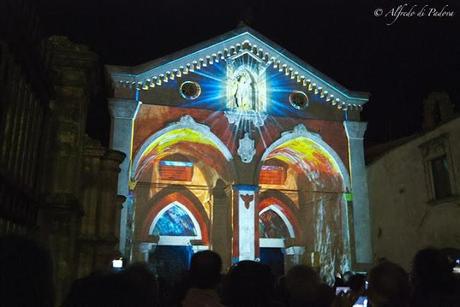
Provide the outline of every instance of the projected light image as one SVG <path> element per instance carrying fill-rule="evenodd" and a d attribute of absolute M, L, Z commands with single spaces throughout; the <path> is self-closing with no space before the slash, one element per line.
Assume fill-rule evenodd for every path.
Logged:
<path fill-rule="evenodd" d="M 206 145 L 208 145 L 217 149 L 218 149 L 214 142 L 207 138 L 203 136 L 203 134 L 194 130 L 186 128 L 181 129 L 176 129 L 172 131 L 168 132 L 164 134 L 153 142 L 149 146 L 143 154 L 147 155 L 154 150 L 157 152 L 162 152 L 176 144 L 182 142 L 188 142 Z"/>
<path fill-rule="evenodd" d="M 289 102 L 289 97 L 295 89 L 296 84 L 291 79 L 271 65 L 266 65 L 248 53 L 244 53 L 232 58 L 218 63 L 201 70 L 195 70 L 189 74 L 200 76 L 201 95 L 193 101 L 189 100 L 180 102 L 183 107 L 214 109 L 218 111 L 231 110 L 238 114 L 235 118 L 236 124 L 240 125 L 249 118 L 244 116 L 248 114 L 263 117 L 267 114 L 271 114 L 275 116 L 289 116 L 294 115 L 303 117 L 305 112 L 300 113 Z M 180 84 L 175 79 L 163 86 L 170 88 L 178 88 Z M 313 102 L 320 101 L 312 96 Z M 187 76 L 181 79 L 186 82 Z"/>
<path fill-rule="evenodd" d="M 198 157 L 209 165 L 214 167 L 221 173 L 223 174 L 225 165 L 221 163 L 216 163 L 216 161 L 221 161 L 215 158 L 218 157 L 222 158 L 222 145 L 219 144 L 208 135 L 190 128 L 179 128 L 164 133 L 150 143 L 145 149 L 140 151 L 141 153 L 138 158 L 139 160 L 134 162 L 140 164 L 135 164 L 138 168 L 134 177 L 137 179 L 144 169 L 148 168 L 151 162 L 158 158 L 162 158 L 170 154 L 176 153 L 178 147 L 185 155 Z"/>
<path fill-rule="evenodd" d="M 324 174 L 331 175 L 339 174 L 339 170 L 336 166 L 335 161 L 317 145 L 309 139 L 302 137 L 290 140 L 279 146 L 273 151 L 272 155 L 276 155 L 281 160 L 286 163 L 295 162 L 293 156 L 295 155 L 303 161 L 307 161 L 308 166 Z"/>
<path fill-rule="evenodd" d="M 288 238 L 290 237 L 288 229 L 285 223 L 277 213 L 272 210 L 267 210 L 260 215 L 259 220 L 259 232 L 261 238 Z"/>
<path fill-rule="evenodd" d="M 183 209 L 176 205 L 174 205 L 164 212 L 161 216 L 157 222 L 153 231 L 153 235 L 168 236 L 197 236 L 197 232 L 193 223 L 191 219 L 188 215 Z"/>
<path fill-rule="evenodd" d="M 335 271 L 348 267 L 351 251 L 349 223 L 353 222 L 348 211 L 367 203 L 357 204 L 366 196 L 361 193 L 363 167 L 355 168 L 355 146 L 362 146 L 356 142 L 349 142 L 357 130 L 360 134 L 366 125 L 348 122 L 344 113 L 348 112 L 351 119 L 357 119 L 359 107 L 367 100 L 367 94 L 350 92 L 278 46 L 273 46 L 249 31 L 218 38 L 219 42 L 207 42 L 158 61 L 127 69 L 121 67 L 111 68 L 117 98 L 110 101 L 115 130 L 112 136 L 124 141 L 130 164 L 120 172 L 129 181 L 127 206 L 123 207 L 121 240 L 124 244 L 123 250 L 140 259 L 147 259 L 152 249 L 165 254 L 149 262 L 159 262 L 169 258 L 180 258 L 191 250 L 215 249 L 221 254 L 225 267 L 242 260 L 261 260 L 262 250 L 277 250 L 277 265 L 301 263 L 304 251 L 318 253 L 321 264 L 321 275 L 332 278 Z M 118 109 L 123 107 L 135 112 L 129 130 L 118 123 Z M 136 104 L 127 105 L 124 96 L 134 94 Z M 158 236 L 155 248 L 144 251 L 153 244 L 151 235 Z M 349 176 L 352 167 L 356 179 L 353 187 Z M 353 197 L 353 201 L 347 202 L 344 193 Z M 361 236 L 361 232 L 355 232 L 353 239 Z M 170 263 L 169 267 L 178 267 L 178 263 Z"/>

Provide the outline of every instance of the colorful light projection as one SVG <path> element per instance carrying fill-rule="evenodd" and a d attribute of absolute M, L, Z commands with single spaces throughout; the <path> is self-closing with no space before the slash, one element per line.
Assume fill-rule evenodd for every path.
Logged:
<path fill-rule="evenodd" d="M 159 175 L 161 180 L 187 181 L 191 181 L 193 176 L 193 163 L 191 162 L 179 161 L 161 160 L 159 164 Z"/>
<path fill-rule="evenodd" d="M 151 233 L 152 235 L 163 236 L 188 236 L 197 237 L 197 231 L 191 217 L 184 209 L 177 205 L 174 205 L 167 208 L 167 210 L 159 214 L 159 217 L 156 222 L 153 230 Z"/>
<path fill-rule="evenodd" d="M 182 128 L 173 130 L 164 134 L 159 137 L 149 145 L 143 154 L 144 156 L 148 155 L 153 151 L 159 152 L 163 152 L 178 143 L 184 142 L 188 142 L 210 146 L 216 149 L 219 149 L 217 145 L 213 141 L 208 138 L 204 137 L 202 133 L 189 128 Z"/>
<path fill-rule="evenodd" d="M 273 203 L 267 206 L 266 205 L 267 202 L 271 202 L 271 199 L 266 199 L 261 202 L 263 209 L 259 213 L 259 241 L 260 247 L 279 248 L 285 248 L 285 239 L 291 238 L 295 238 L 295 234 L 293 226 L 287 217 L 284 213 L 282 208 L 277 203 Z"/>
<path fill-rule="evenodd" d="M 189 107 L 211 109 L 218 111 L 226 111 L 229 121 L 237 126 L 243 126 L 252 121 L 258 127 L 262 126 L 268 115 L 285 116 L 308 117 L 308 109 L 301 112 L 289 103 L 289 95 L 298 89 L 297 82 L 278 69 L 262 61 L 248 52 L 243 53 L 200 70 L 196 70 L 189 73 L 190 79 L 197 80 L 201 87 L 201 94 L 196 100 L 185 100 L 178 102 L 184 107 Z M 168 88 L 178 88 L 182 82 L 187 80 L 186 76 L 171 81 L 164 85 Z M 319 94 L 310 96 L 311 103 L 324 103 Z"/>
<path fill-rule="evenodd" d="M 269 209 L 259 215 L 259 230 L 260 238 L 289 238 L 290 236 L 288 228 L 286 224 L 280 216 L 273 210 Z"/>
<path fill-rule="evenodd" d="M 181 147 L 179 152 L 190 156 L 198 158 L 203 161 L 208 165 L 214 167 L 219 173 L 225 173 L 226 163 L 219 163 L 229 155 L 228 149 L 221 147 L 225 145 L 215 143 L 217 142 L 202 132 L 192 128 L 178 128 L 161 133 L 142 149 L 141 155 L 137 154 L 134 163 L 135 174 L 134 179 L 137 180 L 141 174 L 155 159 L 164 157 L 170 154 L 174 154 L 178 151 L 177 146 Z M 177 180 L 170 177 L 174 175 L 172 169 L 176 168 L 179 166 L 167 165 L 162 166 L 160 162 L 160 175 L 162 169 L 171 171 L 170 174 L 163 173 L 165 179 L 170 180 Z M 188 166 L 184 165 L 181 167 L 186 167 L 193 168 L 193 166 Z M 221 156 L 226 153 L 225 157 Z M 190 179 L 188 177 L 183 179 Z M 209 134 L 209 129 L 207 133 Z"/>
<path fill-rule="evenodd" d="M 274 148 L 266 158 L 266 160 L 271 159 L 277 159 L 290 165 L 298 171 L 304 173 L 309 181 L 315 184 L 316 187 L 323 188 L 327 186 L 340 189 L 342 184 L 342 179 L 340 170 L 334 158 L 327 152 L 313 141 L 307 137 L 299 136 L 285 142 Z"/>
<path fill-rule="evenodd" d="M 259 181 L 260 184 L 281 185 L 285 183 L 286 177 L 286 168 L 282 166 L 272 165 L 263 165 L 261 168 L 260 174 Z"/>

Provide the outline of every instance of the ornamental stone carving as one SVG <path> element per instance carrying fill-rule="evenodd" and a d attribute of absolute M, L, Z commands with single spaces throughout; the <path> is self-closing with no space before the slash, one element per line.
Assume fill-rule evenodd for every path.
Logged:
<path fill-rule="evenodd" d="M 256 152 L 255 146 L 255 142 L 254 140 L 250 138 L 249 133 L 246 132 L 244 136 L 239 142 L 239 147 L 237 152 L 240 157 L 242 162 L 245 163 L 251 163 L 252 160 Z"/>

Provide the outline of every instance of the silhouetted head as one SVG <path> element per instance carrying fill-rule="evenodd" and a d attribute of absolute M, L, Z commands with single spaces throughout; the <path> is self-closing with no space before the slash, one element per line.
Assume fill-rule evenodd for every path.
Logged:
<path fill-rule="evenodd" d="M 249 306 L 253 307 L 262 306 L 269 306 L 274 292 L 274 278 L 268 266 L 258 262 L 252 261 L 242 261 L 231 268 L 224 281 L 223 294 L 224 298 L 223 299 L 225 305 L 235 307 Z"/>
<path fill-rule="evenodd" d="M 345 271 L 347 272 L 343 273 L 342 278 L 344 284 L 348 286 L 349 282 L 351 278 L 354 274 L 354 273 L 350 271 Z"/>
<path fill-rule="evenodd" d="M 62 306 L 65 307 L 95 307 L 106 306 L 129 307 L 150 307 L 159 306 L 159 294 L 156 280 L 153 274 L 148 270 L 144 264 L 134 264 L 122 272 L 116 273 L 111 272 L 97 273 L 81 279 L 76 280 L 73 284 L 69 293 Z"/>
<path fill-rule="evenodd" d="M 439 250 L 434 248 L 427 248 L 421 250 L 415 255 L 412 266 L 411 278 L 415 288 L 421 291 L 432 291 L 441 290 L 451 284 L 453 278 L 452 269 L 452 265 L 448 257 Z"/>
<path fill-rule="evenodd" d="M 317 298 L 314 305 L 317 307 L 329 307 L 333 304 L 335 297 L 335 293 L 334 288 L 331 287 L 325 284 L 320 284 L 318 288 Z"/>
<path fill-rule="evenodd" d="M 373 307 L 406 307 L 409 301 L 410 291 L 409 280 L 408 275 L 403 268 L 396 264 L 387 261 L 379 264 L 372 269 L 369 274 L 368 279 L 369 284 L 368 291 L 369 300 Z"/>
<path fill-rule="evenodd" d="M 312 268 L 308 266 L 304 265 L 296 265 L 290 269 L 287 273 L 286 278 L 286 286 L 288 294 L 288 299 L 291 306 L 301 306 L 313 304 L 318 298 L 319 293 L 320 279 L 318 273 Z"/>
<path fill-rule="evenodd" d="M 52 273 L 52 263 L 49 253 L 34 241 L 20 236 L 7 236 L 0 238 L 0 293 L 1 305 L 10 306 L 24 306 L 51 307 L 54 303 L 54 297 Z"/>
<path fill-rule="evenodd" d="M 349 280 L 348 284 L 351 290 L 355 292 L 356 293 L 364 292 L 365 288 L 366 276 L 365 276 L 361 274 L 354 274 Z"/>
<path fill-rule="evenodd" d="M 118 274 L 122 280 L 121 283 L 125 286 L 126 297 L 128 297 L 129 303 L 125 306 L 157 306 L 159 303 L 158 283 L 154 275 L 147 267 L 145 263 L 135 263 L 130 266 L 124 271 Z"/>
<path fill-rule="evenodd" d="M 201 251 L 196 253 L 192 256 L 190 270 L 190 277 L 192 286 L 203 289 L 210 288 L 214 288 L 220 281 L 222 266 L 222 261 L 219 255 L 212 251 L 206 250 L 208 251 Z"/>

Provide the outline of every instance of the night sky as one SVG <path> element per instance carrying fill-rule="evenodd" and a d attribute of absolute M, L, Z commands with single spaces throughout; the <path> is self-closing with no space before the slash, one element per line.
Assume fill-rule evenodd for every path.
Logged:
<path fill-rule="evenodd" d="M 458 111 L 460 106 L 460 6 L 453 0 L 436 2 L 415 0 L 411 2 L 381 1 L 353 1 L 317 1 L 226 1 L 132 0 L 128 1 L 88 0 L 69 1 L 63 0 L 39 0 L 39 13 L 46 35 L 59 34 L 68 36 L 71 40 L 87 45 L 100 56 L 103 63 L 119 65 L 135 65 L 152 60 L 212 38 L 235 28 L 241 20 L 271 40 L 277 43 L 349 89 L 370 92 L 372 96 L 364 109 L 363 116 L 369 123 L 367 135 L 368 145 L 421 132 L 422 100 L 432 91 L 447 91 Z M 374 11 L 383 8 L 383 15 L 405 3 L 404 11 L 408 11 L 415 4 L 414 12 L 418 13 L 426 3 L 425 16 L 400 17 L 391 25 L 394 17 L 374 17 Z M 439 17 L 427 16 L 429 8 L 435 8 L 439 11 L 446 5 L 445 11 L 454 11 L 454 17 Z"/>

